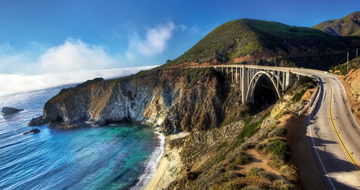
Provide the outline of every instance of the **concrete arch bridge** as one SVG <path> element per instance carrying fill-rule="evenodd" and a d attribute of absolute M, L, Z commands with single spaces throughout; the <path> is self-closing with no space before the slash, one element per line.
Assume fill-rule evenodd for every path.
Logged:
<path fill-rule="evenodd" d="M 242 94 L 242 103 L 252 102 L 253 104 L 256 94 L 256 87 L 260 85 L 264 88 L 269 90 L 269 92 L 275 93 L 276 97 L 280 98 L 283 93 L 284 93 L 286 88 L 292 86 L 301 76 L 305 76 L 314 77 L 311 75 L 300 72 L 308 69 L 285 67 L 264 66 L 250 65 L 217 65 L 212 67 L 223 74 L 230 74 L 232 82 L 239 83 Z M 262 93 L 268 93 L 267 91 Z"/>

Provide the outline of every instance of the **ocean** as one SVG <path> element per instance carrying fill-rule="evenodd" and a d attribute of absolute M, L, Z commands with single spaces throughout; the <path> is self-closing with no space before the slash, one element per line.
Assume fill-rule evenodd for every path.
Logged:
<path fill-rule="evenodd" d="M 164 136 L 157 133 L 153 127 L 136 124 L 121 124 L 114 126 L 91 127 L 82 129 L 64 130 L 52 129 L 46 125 L 35 127 L 30 127 L 26 124 L 34 117 L 42 115 L 43 107 L 46 101 L 58 93 L 61 89 L 70 86 L 62 86 L 46 89 L 9 95 L 0 97 L 0 108 L 7 106 L 26 110 L 7 116 L 0 115 L 0 189 L 23 189 L 27 190 L 34 189 L 105 189 L 143 189 L 156 171 L 156 167 L 162 155 L 165 141 Z M 21 135 L 30 130 L 36 127 L 42 131 L 37 134 Z"/>

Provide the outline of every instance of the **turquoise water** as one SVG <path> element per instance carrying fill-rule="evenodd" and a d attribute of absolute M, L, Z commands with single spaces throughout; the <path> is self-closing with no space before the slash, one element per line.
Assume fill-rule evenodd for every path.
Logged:
<path fill-rule="evenodd" d="M 25 109 L 25 110 L 10 116 L 0 116 L 0 189 L 132 189 L 142 189 L 150 179 L 160 158 L 164 141 L 163 137 L 154 132 L 154 128 L 142 125 L 123 124 L 116 126 L 93 127 L 73 130 L 60 130 L 50 129 L 47 125 L 36 127 L 28 127 L 27 123 L 31 118 L 41 115 L 42 107 L 47 100 L 60 91 L 61 87 L 32 92 L 28 92 L 4 97 L 0 97 L 0 108 L 4 106 L 10 106 Z M 42 131 L 38 134 L 22 135 L 22 133 L 31 130 L 31 128 L 37 128 Z"/>

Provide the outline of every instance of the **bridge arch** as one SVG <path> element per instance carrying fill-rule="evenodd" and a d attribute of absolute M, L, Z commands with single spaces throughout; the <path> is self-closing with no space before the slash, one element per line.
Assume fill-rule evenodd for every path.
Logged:
<path fill-rule="evenodd" d="M 263 75 L 267 76 L 267 77 L 271 82 L 272 83 L 278 97 L 279 99 L 281 96 L 281 95 L 276 83 L 273 79 L 271 75 L 268 73 L 264 71 L 258 71 L 252 78 L 249 85 L 246 95 L 246 102 L 253 102 L 254 95 L 254 91 L 257 83 L 258 83 L 258 81 Z M 281 80 L 279 79 L 275 77 L 277 80 Z"/>

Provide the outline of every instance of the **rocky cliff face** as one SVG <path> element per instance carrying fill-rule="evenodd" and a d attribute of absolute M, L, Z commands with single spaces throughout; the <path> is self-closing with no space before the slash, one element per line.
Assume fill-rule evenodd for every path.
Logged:
<path fill-rule="evenodd" d="M 123 79 L 113 80 L 79 85 L 73 88 L 63 90 L 45 104 L 43 116 L 32 120 L 28 125 L 36 125 L 49 122 L 62 122 L 66 125 L 70 125 L 85 122 L 97 125 L 128 120 L 135 122 L 147 122 L 154 125 L 161 125 L 166 133 L 171 133 L 174 131 L 186 131 L 206 129 L 219 126 L 223 120 L 225 116 L 223 105 L 230 88 L 226 80 L 210 67 L 206 69 L 179 69 L 155 70 L 141 76 L 131 77 Z"/>

